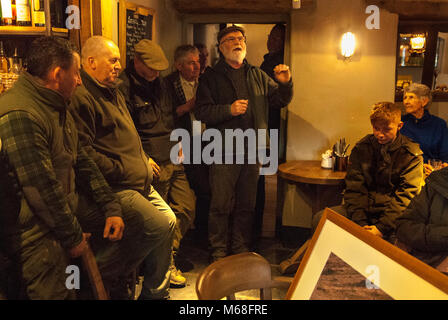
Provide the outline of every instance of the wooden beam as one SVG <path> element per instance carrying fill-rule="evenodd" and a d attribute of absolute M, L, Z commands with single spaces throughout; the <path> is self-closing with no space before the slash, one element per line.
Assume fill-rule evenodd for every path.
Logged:
<path fill-rule="evenodd" d="M 102 21 L 101 4 L 101 0 L 92 0 L 92 17 L 93 31 L 93 35 L 102 35 Z"/>
<path fill-rule="evenodd" d="M 434 76 L 434 71 L 435 59 L 437 47 L 438 34 L 437 30 L 432 29 L 428 31 L 428 35 L 426 41 L 426 49 L 425 53 L 423 69 L 422 78 L 422 84 L 426 85 L 432 89 L 432 87 Z"/>
<path fill-rule="evenodd" d="M 383 8 L 393 13 L 398 13 L 400 20 L 428 20 L 433 21 L 448 20 L 448 0 L 365 0 L 366 5 L 376 5 L 381 8 Z"/>
<path fill-rule="evenodd" d="M 80 0 L 81 25 L 80 36 L 80 41 L 81 47 L 87 39 L 91 37 L 92 33 L 91 32 L 91 15 L 90 4 L 90 0 Z"/>
<path fill-rule="evenodd" d="M 180 14 L 204 14 L 208 13 L 221 14 L 234 14 L 249 13 L 253 14 L 268 13 L 272 14 L 281 13 L 289 13 L 292 9 L 292 0 L 243 0 L 197 0 L 193 1 L 189 0 L 172 0 L 173 6 Z M 309 8 L 315 6 L 315 0 L 301 0 L 301 9 Z"/>
<path fill-rule="evenodd" d="M 80 50 L 81 49 L 80 40 L 80 30 L 78 29 L 70 29 L 69 34 L 69 38 L 72 43 Z M 79 4 L 79 0 L 68 0 L 68 5 L 76 5 L 79 9 L 80 2 Z"/>

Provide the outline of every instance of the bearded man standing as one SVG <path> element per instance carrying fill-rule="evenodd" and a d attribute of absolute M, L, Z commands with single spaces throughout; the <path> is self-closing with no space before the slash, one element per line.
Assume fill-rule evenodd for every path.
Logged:
<path fill-rule="evenodd" d="M 204 122 L 208 128 L 218 129 L 223 135 L 226 129 L 256 130 L 267 129 L 269 108 L 281 108 L 287 105 L 292 99 L 292 89 L 291 74 L 288 66 L 282 64 L 275 67 L 274 72 L 277 83 L 259 68 L 251 65 L 245 60 L 246 54 L 246 39 L 244 29 L 234 25 L 221 30 L 218 35 L 219 50 L 223 57 L 214 67 L 209 69 L 201 76 L 198 88 L 194 113 L 197 119 Z M 211 247 L 211 260 L 215 261 L 231 253 L 235 254 L 247 251 L 251 238 L 253 217 L 260 166 L 247 156 L 247 152 L 251 147 L 246 140 L 244 146 L 244 163 L 230 164 L 227 160 L 225 164 L 213 163 L 210 167 L 211 202 L 209 216 L 209 239 Z M 231 150 L 226 149 L 227 154 L 221 153 L 222 158 L 228 160 L 240 156 L 234 146 Z M 258 141 L 258 145 L 268 146 L 268 141 Z M 227 235 L 230 226 L 232 236 Z M 232 221 L 229 221 L 233 212 Z"/>

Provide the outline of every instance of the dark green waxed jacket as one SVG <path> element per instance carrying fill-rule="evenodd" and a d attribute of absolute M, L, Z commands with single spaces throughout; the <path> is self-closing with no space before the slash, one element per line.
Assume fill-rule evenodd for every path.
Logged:
<path fill-rule="evenodd" d="M 440 170 L 432 172 L 426 179 L 426 183 L 420 194 L 413 199 L 403 215 L 396 220 L 397 228 L 397 238 L 410 248 L 410 253 L 425 262 L 435 267 L 448 255 L 448 167 Z"/>
<path fill-rule="evenodd" d="M 373 134 L 369 134 L 359 141 L 352 150 L 345 180 L 346 188 L 344 195 L 344 202 L 349 218 L 361 226 L 368 225 L 375 225 L 386 237 L 395 231 L 395 220 L 409 204 L 412 198 L 420 192 L 423 181 L 423 163 L 422 152 L 418 145 L 399 133 L 393 142 L 384 146 L 379 144 Z"/>
<path fill-rule="evenodd" d="M 31 75 L 23 73 L 13 88 L 0 97 L 0 115 L 2 119 L 0 132 L 2 136 L 4 151 L 8 156 L 10 164 L 16 172 L 23 195 L 18 219 L 17 230 L 2 230 L 2 238 L 21 237 L 20 243 L 14 243 L 20 246 L 25 246 L 40 238 L 49 232 L 53 232 L 64 247 L 69 248 L 76 246 L 82 239 L 82 230 L 74 214 L 77 207 L 78 199 L 75 183 L 75 168 L 79 151 L 76 130 L 72 117 L 66 112 L 67 106 L 62 96 L 56 92 L 40 85 Z M 34 141 L 30 141 L 30 145 L 37 143 L 45 145 L 42 149 L 26 150 L 31 153 L 43 153 L 44 157 L 49 157 L 50 163 L 43 163 L 27 172 L 28 164 L 24 159 L 30 160 L 25 152 L 16 152 L 16 148 L 25 142 L 7 143 L 13 139 L 22 137 L 10 136 L 6 139 L 8 125 L 3 119 L 12 119 L 18 113 L 22 113 L 24 119 L 32 119 L 32 122 L 22 122 L 33 124 L 23 131 L 34 130 Z M 2 212 L 2 222 L 6 223 L 10 217 L 7 212 Z M 9 248 L 8 251 L 13 251 L 19 248 Z"/>

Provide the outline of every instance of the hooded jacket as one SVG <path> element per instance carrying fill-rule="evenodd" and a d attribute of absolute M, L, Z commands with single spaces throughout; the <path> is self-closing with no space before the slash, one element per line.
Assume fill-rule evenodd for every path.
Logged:
<path fill-rule="evenodd" d="M 392 143 L 385 145 L 379 144 L 373 134 L 367 135 L 356 144 L 351 153 L 345 181 L 346 185 L 344 196 L 344 202 L 349 218 L 361 226 L 368 225 L 375 225 L 386 237 L 395 231 L 395 220 L 409 204 L 412 198 L 420 192 L 423 179 L 423 167 L 422 152 L 418 145 L 399 133 Z"/>
<path fill-rule="evenodd" d="M 435 267 L 448 255 L 448 167 L 440 170 L 432 172 L 426 179 L 426 183 L 420 194 L 413 199 L 403 215 L 396 220 L 397 228 L 397 238 L 410 248 L 410 253 L 419 259 Z"/>

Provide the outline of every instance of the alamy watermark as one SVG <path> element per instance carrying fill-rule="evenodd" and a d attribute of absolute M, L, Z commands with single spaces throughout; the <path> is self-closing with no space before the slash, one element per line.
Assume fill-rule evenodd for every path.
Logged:
<path fill-rule="evenodd" d="M 79 290 L 80 288 L 80 270 L 78 266 L 74 265 L 68 265 L 66 268 L 65 273 L 70 275 L 66 278 L 65 284 L 66 288 L 70 290 L 76 289 Z"/>
<path fill-rule="evenodd" d="M 80 29 L 80 10 L 78 6 L 74 5 L 70 5 L 66 8 L 65 13 L 69 15 L 68 16 L 65 23 L 67 29 Z"/>
<path fill-rule="evenodd" d="M 368 7 L 367 5 L 365 12 L 366 14 L 370 14 L 367 18 L 365 22 L 365 24 L 366 28 L 370 30 L 375 29 L 380 29 L 380 10 L 378 6 L 374 5 L 369 5 Z"/>
<path fill-rule="evenodd" d="M 368 265 L 365 270 L 365 273 L 368 275 L 365 281 L 366 287 L 368 289 L 379 289 L 380 285 L 380 271 L 378 266 L 374 265 Z"/>
<path fill-rule="evenodd" d="M 248 129 L 244 131 L 241 129 L 224 129 L 224 133 L 217 129 L 213 128 L 206 129 L 201 133 L 201 121 L 193 121 L 192 128 L 192 137 L 187 130 L 180 128 L 173 130 L 170 137 L 170 141 L 181 141 L 170 150 L 170 158 L 172 163 L 176 164 L 180 163 L 179 156 L 180 147 L 182 149 L 183 155 L 182 159 L 184 164 L 245 164 L 261 164 L 260 175 L 271 175 L 276 173 L 278 168 L 278 129 L 269 129 L 270 143 L 269 149 L 267 146 L 267 129 Z M 205 140 L 209 142 L 203 149 L 202 144 Z"/>

